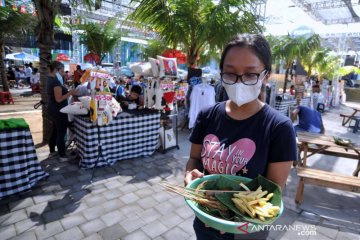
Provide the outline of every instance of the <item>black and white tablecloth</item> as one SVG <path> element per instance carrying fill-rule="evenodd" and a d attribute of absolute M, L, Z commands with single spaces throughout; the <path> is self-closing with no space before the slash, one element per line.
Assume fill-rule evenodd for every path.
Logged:
<path fill-rule="evenodd" d="M 40 167 L 37 157 L 31 133 L 29 129 L 20 128 L 16 129 L 1 130 L 0 133 L 0 198 L 6 196 L 14 194 L 31 188 L 40 180 L 49 175 Z"/>
<path fill-rule="evenodd" d="M 80 168 L 94 168 L 99 157 L 98 166 L 113 165 L 116 161 L 152 155 L 156 149 L 159 140 L 160 114 L 156 111 L 145 110 L 141 111 L 135 111 L 121 112 L 109 125 L 99 127 L 93 126 L 88 117 L 79 116 L 75 116 L 74 121 L 74 130 L 75 140 L 78 150 L 80 158 Z M 101 144 L 102 156 L 99 155 L 99 143 Z"/>

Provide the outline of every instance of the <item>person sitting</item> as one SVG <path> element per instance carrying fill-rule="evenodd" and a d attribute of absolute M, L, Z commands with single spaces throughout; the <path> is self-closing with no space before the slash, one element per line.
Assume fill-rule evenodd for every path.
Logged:
<path fill-rule="evenodd" d="M 31 85 L 32 93 L 40 93 L 40 73 L 39 73 L 37 68 L 34 68 L 31 75 L 30 80 Z"/>
<path fill-rule="evenodd" d="M 137 105 L 137 109 L 142 109 L 144 104 L 143 96 L 141 96 L 141 92 L 142 90 L 140 86 L 139 85 L 135 85 L 131 87 L 130 93 L 126 98 L 121 101 L 121 107 L 124 109 L 129 109 L 129 104 L 134 103 Z"/>
<path fill-rule="evenodd" d="M 308 107 L 304 106 L 297 106 L 297 108 L 296 109 L 292 111 L 292 120 L 294 121 L 297 117 L 298 115 L 299 120 L 299 124 L 294 127 L 296 132 L 301 131 L 303 131 L 313 133 L 320 133 L 324 134 L 325 130 L 323 125 L 321 113 Z"/>

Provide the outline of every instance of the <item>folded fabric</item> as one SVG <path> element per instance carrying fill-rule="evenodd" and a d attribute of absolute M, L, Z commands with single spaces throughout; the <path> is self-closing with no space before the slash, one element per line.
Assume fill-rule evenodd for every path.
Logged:
<path fill-rule="evenodd" d="M 145 63 L 141 63 L 134 65 L 131 66 L 131 70 L 136 74 L 134 75 L 143 76 L 152 76 L 152 66 L 150 62 L 143 62 Z"/>
<path fill-rule="evenodd" d="M 154 77 L 159 77 L 159 60 L 152 58 L 148 58 L 151 65 L 152 73 Z"/>
<path fill-rule="evenodd" d="M 90 109 L 90 103 L 91 97 L 89 96 L 83 96 L 78 98 L 81 102 L 85 108 Z"/>
<path fill-rule="evenodd" d="M 84 105 L 80 102 L 74 102 L 72 103 L 61 109 L 60 108 L 60 112 L 68 114 L 79 115 L 84 115 L 88 114 L 89 110 L 83 106 Z"/>
<path fill-rule="evenodd" d="M 17 128 L 29 128 L 29 126 L 23 118 L 12 118 L 8 119 L 0 120 L 0 130 L 14 129 Z"/>

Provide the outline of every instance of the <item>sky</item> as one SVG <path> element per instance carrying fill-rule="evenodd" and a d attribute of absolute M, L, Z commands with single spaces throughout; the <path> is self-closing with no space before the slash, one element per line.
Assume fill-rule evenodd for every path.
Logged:
<path fill-rule="evenodd" d="M 301 26 L 306 26 L 312 29 L 316 33 L 320 34 L 331 33 L 360 32 L 360 23 L 344 24 L 328 25 L 318 22 L 300 8 L 296 7 L 294 3 L 290 0 L 267 0 L 266 9 L 266 18 L 268 19 L 265 25 L 266 29 L 266 33 L 274 35 L 285 35 L 295 29 Z"/>

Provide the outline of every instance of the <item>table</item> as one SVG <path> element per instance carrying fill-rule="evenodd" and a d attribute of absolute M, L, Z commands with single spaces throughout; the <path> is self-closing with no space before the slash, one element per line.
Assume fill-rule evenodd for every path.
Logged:
<path fill-rule="evenodd" d="M 100 127 L 94 126 L 90 121 L 88 117 L 80 116 L 75 116 L 74 121 L 74 139 L 78 149 L 80 160 L 79 167 L 86 169 L 103 166 L 108 166 L 113 165 L 116 161 L 152 155 L 155 151 L 157 147 L 159 138 L 160 118 L 160 113 L 153 110 L 146 109 L 142 110 L 131 110 L 120 113 L 113 120 L 110 124 Z M 101 150 L 98 148 L 100 143 Z M 101 158 L 100 155 L 99 150 L 101 153 Z M 97 163 L 99 157 L 99 163 Z"/>
<path fill-rule="evenodd" d="M 353 113 L 350 115 L 340 114 L 341 117 L 343 117 L 342 126 L 345 126 L 350 120 L 355 119 L 356 114 L 359 112 L 360 112 L 360 109 L 356 108 L 351 108 L 353 109 Z"/>
<path fill-rule="evenodd" d="M 30 189 L 40 180 L 48 176 L 48 173 L 44 172 L 38 161 L 31 133 L 28 127 L 26 128 L 17 128 L 14 125 L 14 128 L 4 129 L 0 129 L 0 198 Z M 9 120 L 0 120 L 1 124 Z"/>
<path fill-rule="evenodd" d="M 306 166 L 307 158 L 317 153 L 329 155 L 340 157 L 344 157 L 352 159 L 358 160 L 357 169 L 353 172 L 353 176 L 358 176 L 360 171 L 360 146 L 343 146 L 337 145 L 332 137 L 321 134 L 316 134 L 305 132 L 297 132 L 298 141 L 300 146 L 299 153 L 303 151 L 303 158 L 299 158 L 299 164 L 302 166 Z M 315 144 L 317 147 L 310 146 L 310 144 Z"/>

